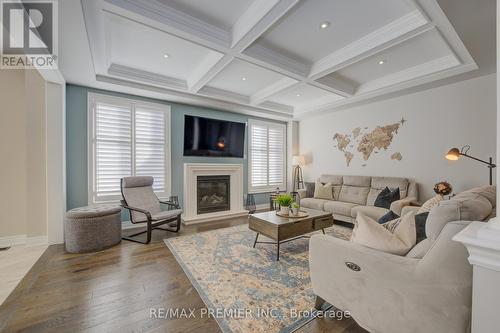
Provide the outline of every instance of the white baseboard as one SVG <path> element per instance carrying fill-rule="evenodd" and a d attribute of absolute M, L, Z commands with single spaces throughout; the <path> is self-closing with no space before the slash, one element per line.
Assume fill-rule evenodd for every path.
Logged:
<path fill-rule="evenodd" d="M 15 235 L 3 237 L 0 237 L 0 247 L 4 247 L 22 245 L 33 246 L 42 245 L 46 245 L 48 244 L 48 240 L 47 236 L 38 236 L 28 237 L 27 235 L 23 234 L 21 235 Z"/>
<path fill-rule="evenodd" d="M 26 245 L 29 246 L 47 245 L 48 243 L 48 237 L 46 236 L 35 236 L 33 237 L 27 237 L 26 241 Z"/>
<path fill-rule="evenodd" d="M 0 237 L 0 247 L 6 247 L 18 245 L 24 245 L 26 242 L 26 235 L 14 235 L 12 236 Z"/>

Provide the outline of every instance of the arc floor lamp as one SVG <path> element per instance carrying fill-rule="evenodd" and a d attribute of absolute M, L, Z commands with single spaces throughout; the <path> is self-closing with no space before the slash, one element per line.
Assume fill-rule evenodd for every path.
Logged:
<path fill-rule="evenodd" d="M 469 145 L 464 145 L 460 150 L 457 148 L 453 148 L 449 150 L 445 157 L 449 160 L 454 161 L 459 160 L 460 156 L 464 156 L 466 157 L 482 163 L 486 164 L 489 170 L 489 184 L 493 186 L 493 170 L 496 166 L 493 162 L 493 161 L 492 157 L 489 157 L 489 161 L 482 160 L 478 158 L 468 155 L 468 151 L 470 150 L 471 146 Z"/>

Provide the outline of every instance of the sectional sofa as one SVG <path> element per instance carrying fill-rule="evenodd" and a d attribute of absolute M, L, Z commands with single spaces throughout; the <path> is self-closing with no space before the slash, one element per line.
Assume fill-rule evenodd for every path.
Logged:
<path fill-rule="evenodd" d="M 378 195 L 385 187 L 394 188 L 399 187 L 401 199 L 392 203 L 390 209 L 400 216 L 402 208 L 418 201 L 419 197 L 418 184 L 408 178 L 335 175 L 330 175 L 326 174 L 320 176 L 319 181 L 325 184 L 330 182 L 333 186 L 333 200 L 317 199 L 312 197 L 315 189 L 307 188 L 299 191 L 301 199 L 300 202 L 302 207 L 331 212 L 336 220 L 345 222 L 354 223 L 357 215 L 360 212 L 367 216 L 377 220 L 389 211 L 389 209 L 374 206 L 374 202 Z M 309 187 L 314 186 L 314 183 L 306 183 Z"/>

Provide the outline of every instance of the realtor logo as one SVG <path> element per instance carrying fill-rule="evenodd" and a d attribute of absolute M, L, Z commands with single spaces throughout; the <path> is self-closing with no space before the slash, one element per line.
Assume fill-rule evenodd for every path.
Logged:
<path fill-rule="evenodd" d="M 1 8 L 0 18 L 2 18 L 1 33 L 1 51 L 0 68 L 37 68 L 52 69 L 57 68 L 56 44 L 57 40 L 57 4 L 56 0 L 38 0 L 24 1 L 0 0 Z"/>

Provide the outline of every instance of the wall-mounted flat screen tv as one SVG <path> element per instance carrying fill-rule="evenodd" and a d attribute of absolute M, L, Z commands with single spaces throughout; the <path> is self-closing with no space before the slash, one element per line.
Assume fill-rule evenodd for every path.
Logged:
<path fill-rule="evenodd" d="M 187 115 L 185 116 L 184 137 L 184 156 L 230 157 L 244 158 L 245 129 L 246 127 L 245 123 L 233 122 Z"/>

